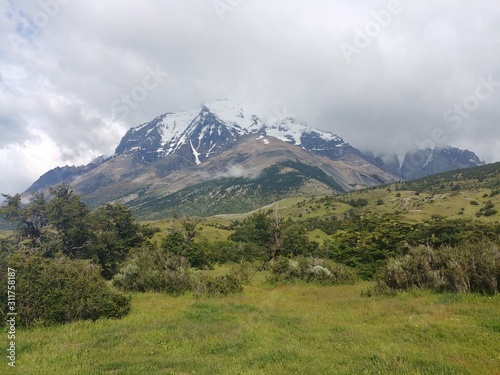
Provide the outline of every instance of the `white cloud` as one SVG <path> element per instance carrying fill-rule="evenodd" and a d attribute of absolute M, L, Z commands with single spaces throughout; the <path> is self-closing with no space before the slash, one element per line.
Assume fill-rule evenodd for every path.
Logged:
<path fill-rule="evenodd" d="M 132 0 L 89 1 L 35 0 L 21 2 L 8 0 L 0 3 L 0 47 L 0 167 L 3 175 L 0 192 L 14 193 L 25 189 L 42 173 L 62 163 L 77 164 L 89 162 L 97 153 L 111 153 L 127 128 L 152 119 L 161 113 L 194 107 L 204 101 L 223 97 L 258 106 L 271 113 L 284 107 L 313 126 L 333 131 L 356 147 L 377 152 L 402 152 L 429 137 L 436 128 L 443 127 L 443 112 L 472 93 L 480 76 L 493 76 L 500 82 L 498 55 L 500 6 L 493 0 L 472 3 L 447 0 L 411 2 L 401 0 L 404 10 L 394 18 L 349 65 L 340 48 L 341 43 L 352 41 L 356 28 L 364 28 L 374 12 L 387 8 L 387 0 L 372 0 L 363 2 L 319 0 L 273 0 L 272 5 L 263 0 L 243 1 L 224 14 L 222 22 L 211 1 L 201 0 L 138 1 Z M 468 117 L 460 131 L 449 132 L 450 143 L 471 149 L 488 161 L 499 161 L 498 144 L 500 138 L 498 105 L 500 90 Z M 150 68 L 158 67 L 170 75 L 136 102 L 124 119 L 113 118 L 113 103 L 142 84 Z M 34 151 L 43 153 L 35 162 L 31 156 Z"/>
<path fill-rule="evenodd" d="M 62 162 L 58 148 L 55 143 L 45 134 L 36 130 L 30 131 L 30 140 L 26 141 L 22 144 L 12 144 L 4 148 L 0 149 L 0 164 L 2 167 L 2 189 L 1 193 L 10 193 L 21 192 L 28 188 L 37 178 L 47 171 L 47 166 L 55 162 L 56 164 Z"/>

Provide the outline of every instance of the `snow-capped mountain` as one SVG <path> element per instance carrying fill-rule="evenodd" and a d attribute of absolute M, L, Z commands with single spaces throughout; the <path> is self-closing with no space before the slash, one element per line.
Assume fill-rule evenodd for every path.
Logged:
<path fill-rule="evenodd" d="M 51 171 L 32 185 L 28 192 L 47 190 L 50 185 L 62 182 L 70 183 L 88 204 L 95 207 L 108 202 L 119 201 L 127 204 L 144 217 L 157 218 L 168 214 L 166 208 L 187 212 L 186 206 L 191 205 L 191 214 L 209 214 L 217 212 L 241 212 L 257 208 L 288 196 L 324 194 L 330 194 L 397 181 L 396 177 L 385 169 L 383 163 L 372 157 L 364 155 L 333 133 L 312 128 L 292 117 L 271 121 L 248 111 L 238 104 L 227 100 L 219 100 L 205 103 L 194 109 L 161 115 L 149 122 L 130 129 L 121 140 L 113 156 L 90 166 Z M 206 210 L 202 210 L 199 202 L 204 202 Z"/>
<path fill-rule="evenodd" d="M 227 100 L 218 100 L 205 103 L 194 109 L 161 115 L 149 122 L 130 129 L 122 139 L 112 157 L 95 161 L 87 166 L 57 168 L 44 174 L 27 192 L 44 191 L 49 187 L 62 182 L 70 183 L 88 204 L 95 207 L 108 202 L 119 201 L 128 204 L 142 217 L 156 218 L 168 215 L 164 210 L 171 209 L 187 212 L 191 214 L 204 214 L 240 212 L 257 208 L 287 196 L 329 194 L 394 182 L 401 178 L 409 179 L 450 170 L 483 164 L 474 153 L 452 148 L 416 151 L 408 154 L 400 169 L 387 166 L 380 158 L 364 154 L 333 133 L 313 128 L 293 117 L 271 121 L 248 111 L 238 104 Z"/>
<path fill-rule="evenodd" d="M 191 110 L 164 114 L 147 123 L 131 129 L 125 135 L 116 150 L 115 155 L 137 153 L 144 163 L 152 163 L 171 155 L 176 154 L 199 165 L 215 155 L 222 153 L 230 148 L 243 137 L 253 136 L 257 140 L 266 141 L 265 137 L 272 137 L 315 153 L 324 154 L 336 159 L 347 153 L 353 153 L 361 154 L 337 136 L 329 132 L 311 128 L 291 117 L 285 118 L 276 123 L 267 124 L 256 115 L 248 113 L 239 104 L 226 100 L 219 100 L 202 104 L 199 108 Z"/>

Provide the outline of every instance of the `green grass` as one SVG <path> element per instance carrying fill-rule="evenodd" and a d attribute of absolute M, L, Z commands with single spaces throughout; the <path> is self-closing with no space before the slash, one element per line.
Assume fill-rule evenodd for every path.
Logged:
<path fill-rule="evenodd" d="M 258 272 L 242 294 L 216 299 L 197 299 L 189 295 L 174 297 L 158 294 L 133 294 L 131 315 L 119 320 L 99 320 L 95 322 L 79 322 L 69 325 L 20 331 L 17 340 L 17 374 L 307 374 L 500 374 L 500 295 L 489 297 L 473 295 L 434 294 L 426 292 L 405 293 L 394 297 L 360 297 L 360 292 L 373 284 L 366 283 L 350 286 L 321 287 L 301 284 L 272 286 L 262 283 L 266 274 Z"/>
<path fill-rule="evenodd" d="M 390 187 L 385 186 L 333 196 L 301 197 L 287 198 L 261 208 L 263 210 L 278 208 L 280 216 L 285 219 L 290 218 L 299 221 L 317 217 L 337 216 L 341 217 L 351 209 L 351 205 L 334 200 L 334 198 L 347 200 L 366 199 L 368 203 L 367 207 L 355 208 L 357 212 L 361 213 L 369 212 L 381 214 L 392 214 L 397 213 L 400 220 L 414 223 L 430 219 L 434 215 L 440 215 L 452 219 L 464 218 L 489 222 L 496 222 L 500 220 L 500 194 L 490 197 L 492 189 L 477 187 L 454 191 L 449 190 L 435 193 L 425 192 L 418 194 L 411 190 L 395 190 L 395 184 Z M 241 221 L 258 210 L 254 210 L 246 213 L 218 215 L 199 219 L 201 232 L 195 239 L 200 240 L 205 239 L 209 241 L 224 240 L 230 235 L 230 231 L 214 227 L 219 225 L 226 226 L 236 220 Z M 164 219 L 147 223 L 159 228 L 161 232 L 154 236 L 156 240 L 160 240 L 164 232 L 173 225 L 173 219 Z M 490 200 L 498 211 L 495 215 L 476 217 L 476 213 Z M 309 238 L 321 243 L 329 237 L 323 233 L 311 232 Z M 477 201 L 478 205 L 469 204 L 473 200 Z M 376 204 L 379 199 L 384 202 L 380 205 Z M 489 197 L 483 197 L 486 193 Z"/>
<path fill-rule="evenodd" d="M 312 231 L 311 230 L 308 234 L 308 237 L 309 241 L 313 241 L 317 242 L 321 245 L 323 245 L 325 241 L 326 240 L 330 238 L 330 236 L 321 230 L 320 229 L 316 229 Z"/>
<path fill-rule="evenodd" d="M 338 197 L 347 200 L 362 198 L 367 199 L 369 203 L 366 207 L 356 208 L 359 213 L 368 212 L 383 214 L 388 213 L 398 213 L 400 219 L 409 222 L 417 222 L 429 219 L 434 215 L 440 215 L 449 218 L 465 218 L 490 222 L 500 221 L 500 195 L 482 198 L 484 194 L 490 193 L 491 189 L 474 189 L 457 192 L 446 192 L 433 194 L 423 193 L 416 195 L 414 191 L 395 191 L 387 192 L 386 187 L 349 193 Z M 281 209 L 280 214 L 284 217 L 291 217 L 295 219 L 306 219 L 312 217 L 320 217 L 334 215 L 341 216 L 353 207 L 342 202 L 324 202 L 324 197 L 307 198 L 304 203 Z M 499 212 L 491 216 L 478 218 L 475 215 L 486 201 L 491 201 Z M 471 200 L 476 200 L 479 205 L 470 205 Z M 384 200 L 382 206 L 376 203 L 378 199 Z"/>
<path fill-rule="evenodd" d="M 0 239 L 6 239 L 13 235 L 14 233 L 13 231 L 7 230 L 0 230 Z"/>

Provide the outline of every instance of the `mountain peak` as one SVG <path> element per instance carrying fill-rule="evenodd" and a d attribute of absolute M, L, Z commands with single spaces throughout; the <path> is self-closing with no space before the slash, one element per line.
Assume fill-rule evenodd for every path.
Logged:
<path fill-rule="evenodd" d="M 215 101 L 205 102 L 202 105 L 202 113 L 208 112 L 217 117 L 217 119 L 224 123 L 229 127 L 239 133 L 244 132 L 257 132 L 263 124 L 256 115 L 249 114 L 239 103 L 225 99 L 220 99 Z"/>
<path fill-rule="evenodd" d="M 333 157 L 340 157 L 337 147 L 348 146 L 341 138 L 329 132 L 311 128 L 293 117 L 287 117 L 271 124 L 267 124 L 260 117 L 245 110 L 239 103 L 225 99 L 220 99 L 203 103 L 195 109 L 161 115 L 150 122 L 131 129 L 125 135 L 116 150 L 115 156 L 125 153 L 135 153 L 139 155 L 143 162 L 149 163 L 154 162 L 174 154 L 197 165 L 226 150 L 243 137 L 251 135 L 273 137 L 309 151 L 329 152 Z"/>
<path fill-rule="evenodd" d="M 240 103 L 223 98 L 224 99 L 218 99 L 204 102 L 200 105 L 205 109 L 211 111 L 214 113 L 221 112 L 229 112 L 233 113 L 242 112 L 243 109 Z"/>
<path fill-rule="evenodd" d="M 485 163 L 474 153 L 468 150 L 462 150 L 458 148 L 447 145 L 433 148 L 419 149 L 412 150 L 407 153 L 401 167 L 401 177 L 407 180 L 423 177 L 438 173 L 484 165 Z"/>

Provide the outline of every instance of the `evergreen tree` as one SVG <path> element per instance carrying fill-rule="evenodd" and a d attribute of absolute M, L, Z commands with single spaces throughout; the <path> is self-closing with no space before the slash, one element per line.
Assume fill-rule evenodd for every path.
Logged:
<path fill-rule="evenodd" d="M 90 216 L 90 209 L 81 201 L 79 196 L 74 193 L 69 184 L 64 183 L 53 188 L 48 189 L 53 198 L 47 203 L 47 216 L 51 225 L 58 231 L 61 241 L 61 250 L 63 254 L 73 258 L 91 258 L 90 245 L 95 239 L 91 224 Z"/>

